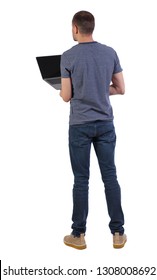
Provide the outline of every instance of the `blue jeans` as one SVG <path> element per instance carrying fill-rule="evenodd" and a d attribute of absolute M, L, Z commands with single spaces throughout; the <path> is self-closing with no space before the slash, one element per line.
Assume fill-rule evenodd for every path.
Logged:
<path fill-rule="evenodd" d="M 116 231 L 123 235 L 124 229 L 123 227 L 124 223 L 124 217 L 121 205 L 121 194 L 120 187 L 117 180 L 116 169 L 114 159 L 114 155 L 116 140 L 115 127 L 114 129 L 113 121 L 98 121 L 79 125 L 73 125 L 69 127 L 69 147 L 72 170 L 74 175 L 73 198 L 72 231 L 72 235 L 78 236 L 82 233 L 86 233 L 86 225 L 88 213 L 88 195 L 89 183 L 90 161 L 90 154 L 91 144 L 93 144 L 95 150 L 99 165 L 103 182 L 104 183 L 108 212 L 110 218 L 109 227 L 113 235 Z"/>

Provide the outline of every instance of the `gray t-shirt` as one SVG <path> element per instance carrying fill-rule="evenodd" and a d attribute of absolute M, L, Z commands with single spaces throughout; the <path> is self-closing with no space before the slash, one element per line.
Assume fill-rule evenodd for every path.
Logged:
<path fill-rule="evenodd" d="M 72 125 L 79 124 L 83 124 L 89 122 L 101 120 L 113 120 L 113 113 L 109 98 L 109 88 L 113 74 L 123 71 L 120 65 L 119 59 L 114 49 L 112 48 L 94 41 L 95 42 L 81 43 L 74 46 L 70 49 L 64 52 L 61 57 L 61 78 L 71 78 L 73 94 L 70 103 L 70 115 L 69 124 Z"/>

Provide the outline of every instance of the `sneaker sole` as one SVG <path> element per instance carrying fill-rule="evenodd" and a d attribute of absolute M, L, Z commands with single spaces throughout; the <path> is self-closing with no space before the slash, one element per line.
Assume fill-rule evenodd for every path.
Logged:
<path fill-rule="evenodd" d="M 119 244 L 113 244 L 113 248 L 118 249 L 123 248 L 125 244 L 127 241 L 126 239 L 124 242 L 125 243 Z"/>
<path fill-rule="evenodd" d="M 87 246 L 85 245 L 87 244 L 83 245 L 77 245 L 70 243 L 68 243 L 64 241 L 64 244 L 67 246 L 80 250 L 86 249 Z"/>

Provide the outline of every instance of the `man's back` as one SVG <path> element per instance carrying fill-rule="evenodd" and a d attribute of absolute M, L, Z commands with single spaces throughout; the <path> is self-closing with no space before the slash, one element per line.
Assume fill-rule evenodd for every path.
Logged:
<path fill-rule="evenodd" d="M 71 78 L 72 82 L 73 91 L 73 95 L 71 101 L 70 124 L 81 124 L 87 122 L 99 120 L 113 120 L 113 114 L 112 109 L 109 98 L 109 88 L 110 84 L 113 74 L 115 74 L 122 71 L 117 54 L 113 49 L 105 45 L 103 45 L 97 42 L 93 41 L 94 42 L 80 43 L 69 50 L 63 53 L 61 60 L 61 72 L 62 78 Z"/>

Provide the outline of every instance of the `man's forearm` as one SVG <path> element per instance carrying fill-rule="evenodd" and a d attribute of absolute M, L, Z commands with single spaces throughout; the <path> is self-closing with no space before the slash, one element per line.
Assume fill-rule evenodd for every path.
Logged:
<path fill-rule="evenodd" d="M 110 85 L 109 90 L 109 94 L 112 95 L 117 95 L 118 93 L 116 87 L 114 85 Z"/>
<path fill-rule="evenodd" d="M 109 88 L 109 94 L 110 96 L 115 95 L 119 95 L 117 94 L 123 95 L 124 93 L 124 91 L 123 91 L 119 88 L 115 86 L 112 84 L 111 84 Z"/>

